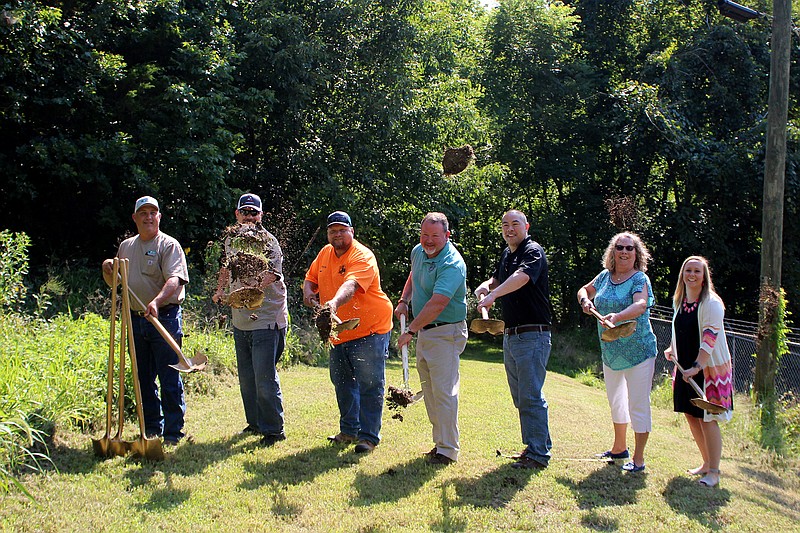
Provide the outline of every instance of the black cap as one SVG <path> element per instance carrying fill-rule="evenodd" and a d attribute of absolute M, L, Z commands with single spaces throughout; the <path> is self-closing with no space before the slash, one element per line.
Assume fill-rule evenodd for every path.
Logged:
<path fill-rule="evenodd" d="M 257 211 L 262 212 L 262 203 L 260 198 L 258 195 L 247 193 L 241 196 L 238 202 L 237 206 L 237 210 L 241 210 L 243 208 L 251 208 Z"/>
<path fill-rule="evenodd" d="M 328 216 L 327 221 L 327 226 L 330 227 L 331 225 L 338 224 L 344 225 L 352 228 L 352 222 L 350 216 L 346 212 L 340 211 L 335 211 Z"/>

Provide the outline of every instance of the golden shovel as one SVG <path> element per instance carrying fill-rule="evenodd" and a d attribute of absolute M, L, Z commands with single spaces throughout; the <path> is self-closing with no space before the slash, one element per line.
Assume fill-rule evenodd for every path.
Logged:
<path fill-rule="evenodd" d="M 601 339 L 606 342 L 611 342 L 621 338 L 625 338 L 631 336 L 636 330 L 636 322 L 632 320 L 623 322 L 616 325 L 608 320 L 605 319 L 593 306 L 590 311 L 605 328 L 601 334 Z"/>
<path fill-rule="evenodd" d="M 113 287 L 112 294 L 112 300 L 110 320 L 110 336 L 107 375 L 106 419 L 106 430 L 104 436 L 98 439 L 92 439 L 92 443 L 94 454 L 101 457 L 107 457 L 114 454 L 109 451 L 111 426 L 111 422 L 113 398 L 113 372 L 114 368 L 115 332 L 117 304 L 117 296 L 116 287 Z M 113 265 L 114 278 L 116 278 L 118 271 L 118 260 L 115 259 Z"/>
<path fill-rule="evenodd" d="M 128 330 L 128 350 L 131 358 L 133 383 L 136 402 L 136 409 L 140 432 L 139 439 L 130 443 L 130 450 L 134 456 L 140 457 L 151 460 L 162 460 L 166 457 L 160 440 L 147 438 L 143 413 L 141 389 L 138 373 L 135 345 L 132 333 L 133 332 L 129 296 L 131 292 L 128 285 L 128 259 L 121 259 L 122 281 L 122 310 L 121 314 L 126 323 Z"/>
<path fill-rule="evenodd" d="M 691 403 L 697 407 L 706 411 L 712 414 L 719 414 L 725 412 L 727 409 L 721 405 L 708 401 L 703 391 L 699 387 L 693 378 L 688 378 L 688 382 L 700 397 L 690 399 Z M 676 357 L 673 362 L 682 375 L 685 371 L 679 364 Z"/>
<path fill-rule="evenodd" d="M 502 335 L 505 330 L 505 326 L 504 321 L 495 319 L 489 319 L 488 314 L 488 310 L 485 308 L 481 308 L 481 318 L 477 318 L 472 321 L 469 328 L 471 332 L 478 334 L 487 332 L 493 335 Z M 485 295 L 480 295 L 480 302 L 484 299 Z"/>
<path fill-rule="evenodd" d="M 332 312 L 331 317 L 333 321 L 332 326 L 332 332 L 337 335 L 342 331 L 351 330 L 357 328 L 360 322 L 360 318 L 357 317 L 342 321 L 336 314 Z"/>
<path fill-rule="evenodd" d="M 187 358 L 183 353 L 180 347 L 175 340 L 157 318 L 150 315 L 145 315 L 145 318 L 150 322 L 178 356 L 180 362 L 169 366 L 181 372 L 185 372 L 189 373 L 204 370 L 208 362 L 208 357 L 203 354 L 198 354 L 191 358 Z M 127 286 L 127 292 L 144 311 L 147 308 L 139 297 Z"/>

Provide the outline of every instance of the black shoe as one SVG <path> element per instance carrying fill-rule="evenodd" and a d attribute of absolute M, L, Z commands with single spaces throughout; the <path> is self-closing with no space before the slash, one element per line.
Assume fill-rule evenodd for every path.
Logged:
<path fill-rule="evenodd" d="M 283 434 L 272 434 L 268 435 L 261 436 L 260 444 L 264 446 L 271 446 L 280 441 L 286 440 L 286 436 Z"/>
<path fill-rule="evenodd" d="M 440 453 L 436 453 L 435 455 L 429 457 L 427 461 L 430 464 L 443 465 L 447 465 L 451 464 L 456 461 Z"/>
<path fill-rule="evenodd" d="M 355 453 L 370 453 L 375 449 L 376 445 L 370 441 L 366 440 L 360 440 L 358 444 L 354 448 Z"/>
<path fill-rule="evenodd" d="M 511 468 L 524 469 L 542 469 L 547 468 L 548 465 L 540 462 L 530 457 L 526 456 L 522 456 L 515 462 L 511 464 Z"/>
<path fill-rule="evenodd" d="M 437 453 L 437 448 L 435 445 L 431 450 L 425 453 L 424 456 L 428 458 L 434 457 L 438 452 Z"/>
<path fill-rule="evenodd" d="M 260 431 L 255 427 L 251 425 L 248 425 L 242 430 L 240 432 L 241 435 L 254 434 L 260 434 Z"/>
<path fill-rule="evenodd" d="M 625 459 L 629 458 L 629 450 L 627 449 L 622 452 L 616 453 L 611 452 L 611 450 L 606 451 L 602 453 L 596 454 L 595 457 L 602 459 L 608 459 L 612 460 L 617 459 Z"/>

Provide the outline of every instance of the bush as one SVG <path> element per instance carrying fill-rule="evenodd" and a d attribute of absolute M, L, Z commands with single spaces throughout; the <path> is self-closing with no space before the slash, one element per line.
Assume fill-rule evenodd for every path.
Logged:
<path fill-rule="evenodd" d="M 28 271 L 28 260 L 27 251 L 31 241 L 25 233 L 13 233 L 4 229 L 0 234 L 0 309 L 19 310 L 19 306 L 24 303 L 26 292 L 24 278 Z"/>

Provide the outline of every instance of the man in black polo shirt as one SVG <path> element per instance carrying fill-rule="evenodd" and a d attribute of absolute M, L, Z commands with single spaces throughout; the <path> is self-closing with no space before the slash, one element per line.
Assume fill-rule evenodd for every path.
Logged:
<path fill-rule="evenodd" d="M 480 301 L 478 309 L 491 307 L 497 299 L 501 299 L 503 319 L 506 327 L 503 344 L 505 368 L 512 398 L 519 413 L 523 443 L 527 446 L 523 451 L 512 456 L 515 460 L 511 467 L 520 468 L 545 468 L 549 463 L 552 445 L 548 425 L 548 405 L 542 393 L 551 346 L 550 328 L 551 320 L 547 261 L 543 248 L 528 236 L 529 224 L 525 215 L 518 210 L 510 210 L 502 217 L 502 235 L 508 246 L 502 253 L 493 277 L 481 284 L 474 292 Z"/>

